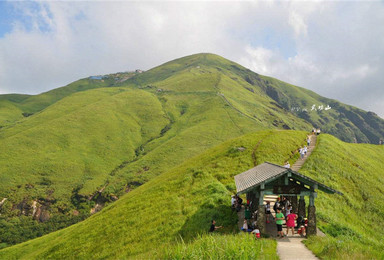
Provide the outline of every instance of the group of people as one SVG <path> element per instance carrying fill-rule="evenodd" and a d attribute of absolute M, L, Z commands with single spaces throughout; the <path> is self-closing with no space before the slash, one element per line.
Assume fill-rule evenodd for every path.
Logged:
<path fill-rule="evenodd" d="M 311 143 L 311 139 L 310 136 L 307 136 L 306 143 L 307 141 L 307 145 L 301 146 L 300 146 L 299 150 L 300 158 L 303 159 L 304 159 L 304 158 L 306 155 L 308 151 L 308 147 L 309 147 Z"/>
<path fill-rule="evenodd" d="M 308 151 L 308 148 L 305 144 L 304 147 L 300 147 L 299 150 L 301 160 L 302 158 L 303 160 L 306 155 Z"/>
<path fill-rule="evenodd" d="M 293 236 L 295 233 L 295 227 L 297 228 L 298 232 L 301 236 L 305 236 L 306 232 L 307 220 L 302 217 L 298 217 L 296 209 L 294 211 L 290 202 L 286 197 L 282 197 L 282 199 L 278 198 L 278 199 L 275 203 L 274 207 L 277 230 L 278 237 L 281 238 L 288 235 L 290 230 L 291 230 Z M 285 221 L 287 228 L 287 234 L 284 234 L 282 227 Z M 267 202 L 266 209 L 267 209 L 270 202 Z M 267 218 L 267 224 L 268 222 L 268 216 Z"/>
<path fill-rule="evenodd" d="M 308 146 L 309 147 L 311 143 L 311 139 L 310 136 L 307 136 L 306 143 L 307 141 L 307 145 L 302 146 L 301 145 L 299 149 L 298 149 L 300 156 L 301 159 L 305 159 L 304 158 L 307 154 L 308 150 Z M 284 165 L 285 168 L 290 168 L 291 166 L 289 162 L 287 160 Z"/>
<path fill-rule="evenodd" d="M 265 205 L 266 223 L 270 223 L 273 219 L 276 221 L 277 230 L 277 234 L 278 238 L 282 238 L 288 235 L 290 230 L 293 236 L 295 233 L 295 228 L 297 228 L 297 233 L 304 237 L 306 233 L 307 219 L 297 215 L 297 211 L 292 208 L 292 203 L 285 197 L 283 196 L 278 198 L 273 207 L 275 213 L 274 217 L 272 213 L 271 202 L 267 201 Z M 257 210 L 253 215 L 250 210 L 250 206 L 247 201 L 244 212 L 244 218 L 243 225 L 241 231 L 254 233 L 257 238 L 260 237 L 260 232 L 258 228 L 256 218 Z M 237 211 L 241 210 L 243 201 L 238 195 L 233 195 L 231 199 L 232 209 Z M 222 226 L 216 226 L 216 221 L 212 219 L 209 232 L 213 232 L 218 229 L 222 228 Z M 285 223 L 287 227 L 287 232 L 288 233 L 284 234 L 283 229 L 283 224 Z"/>
<path fill-rule="evenodd" d="M 318 127 L 318 129 L 314 128 L 313 127 L 312 134 L 316 135 L 314 134 L 318 135 L 322 132 L 321 131 Z"/>
<path fill-rule="evenodd" d="M 238 196 L 236 195 L 232 195 L 231 200 L 231 205 L 232 209 L 237 211 L 238 213 L 241 209 L 243 200 Z"/>

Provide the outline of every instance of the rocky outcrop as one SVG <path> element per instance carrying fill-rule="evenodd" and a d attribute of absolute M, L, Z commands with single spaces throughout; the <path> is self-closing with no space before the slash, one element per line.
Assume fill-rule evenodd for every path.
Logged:
<path fill-rule="evenodd" d="M 52 202 L 50 201 L 45 201 L 35 200 L 31 201 L 28 199 L 24 199 L 24 200 L 15 205 L 13 205 L 12 210 L 14 211 L 18 211 L 19 216 L 23 215 L 25 216 L 29 216 L 38 221 L 43 222 L 44 222 L 50 219 L 50 206 Z"/>
<path fill-rule="evenodd" d="M 104 204 L 99 204 L 97 203 L 94 208 L 91 209 L 90 212 L 92 214 L 99 212 L 104 206 Z"/>
<path fill-rule="evenodd" d="M 3 198 L 1 202 L 0 203 L 0 208 L 1 208 L 7 199 L 8 198 Z"/>
<path fill-rule="evenodd" d="M 41 205 L 43 206 L 37 207 L 37 208 L 36 212 L 33 218 L 38 221 L 43 222 L 48 221 L 50 219 L 50 215 L 47 206 Z"/>

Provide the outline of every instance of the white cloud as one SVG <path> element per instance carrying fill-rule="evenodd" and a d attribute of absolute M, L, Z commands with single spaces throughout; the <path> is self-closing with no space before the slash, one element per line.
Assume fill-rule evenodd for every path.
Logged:
<path fill-rule="evenodd" d="M 0 38 L 0 92 L 37 93 L 61 86 L 83 77 L 139 68 L 148 69 L 175 58 L 201 52 L 213 52 L 240 63 L 259 73 L 278 78 L 287 82 L 314 90 L 320 94 L 379 113 L 384 117 L 384 109 L 380 99 L 383 95 L 384 78 L 379 72 L 384 70 L 384 14 L 383 4 L 379 2 L 308 2 L 302 1 L 204 2 L 200 1 L 192 2 L 123 2 L 107 1 L 85 2 L 48 1 L 29 4 L 15 3 L 16 8 L 31 24 L 26 26 L 24 22 L 14 21 L 14 30 Z"/>
<path fill-rule="evenodd" d="M 307 26 L 302 16 L 298 15 L 299 14 L 295 12 L 291 12 L 289 16 L 289 18 L 288 22 L 293 28 L 296 35 L 298 36 L 302 34 L 305 35 L 307 35 Z"/>

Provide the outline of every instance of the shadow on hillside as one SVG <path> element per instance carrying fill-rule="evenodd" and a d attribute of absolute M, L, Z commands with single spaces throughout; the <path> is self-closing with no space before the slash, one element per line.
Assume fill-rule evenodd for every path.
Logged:
<path fill-rule="evenodd" d="M 193 239 L 200 234 L 208 233 L 213 219 L 216 221 L 216 226 L 223 226 L 223 228 L 216 231 L 216 233 L 230 233 L 234 232 L 237 228 L 237 216 L 236 211 L 232 211 L 231 207 L 228 205 L 213 205 L 210 203 L 204 203 L 192 216 L 188 217 L 186 221 L 180 231 L 179 234 L 185 242 L 187 242 Z"/>

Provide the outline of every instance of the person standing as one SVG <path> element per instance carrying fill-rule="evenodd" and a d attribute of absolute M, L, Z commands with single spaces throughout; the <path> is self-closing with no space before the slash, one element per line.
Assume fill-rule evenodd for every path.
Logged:
<path fill-rule="evenodd" d="M 286 226 L 287 224 L 287 235 L 289 234 L 289 230 L 293 231 L 292 232 L 292 235 L 294 235 L 295 220 L 299 217 L 298 216 L 292 212 L 293 213 L 288 214 L 287 217 Z"/>
<path fill-rule="evenodd" d="M 280 198 L 279 196 L 276 202 L 275 201 L 273 208 L 275 215 L 276 217 L 277 209 L 278 208 L 279 208 L 281 203 Z"/>
<path fill-rule="evenodd" d="M 266 205 L 265 206 L 266 219 L 266 223 L 270 223 L 271 210 L 270 201 L 267 201 Z"/>
<path fill-rule="evenodd" d="M 284 232 L 283 234 L 282 226 L 284 222 L 285 218 L 284 219 L 284 215 L 285 214 L 281 213 L 281 209 L 279 208 L 277 208 L 276 219 L 277 230 L 278 236 L 279 237 L 281 238 L 284 237 Z"/>
<path fill-rule="evenodd" d="M 234 195 L 232 195 L 231 198 L 231 205 L 232 209 L 235 209 L 236 199 Z"/>
<path fill-rule="evenodd" d="M 242 198 L 236 195 L 236 210 L 239 212 L 241 210 L 242 206 L 242 202 L 243 202 Z"/>

